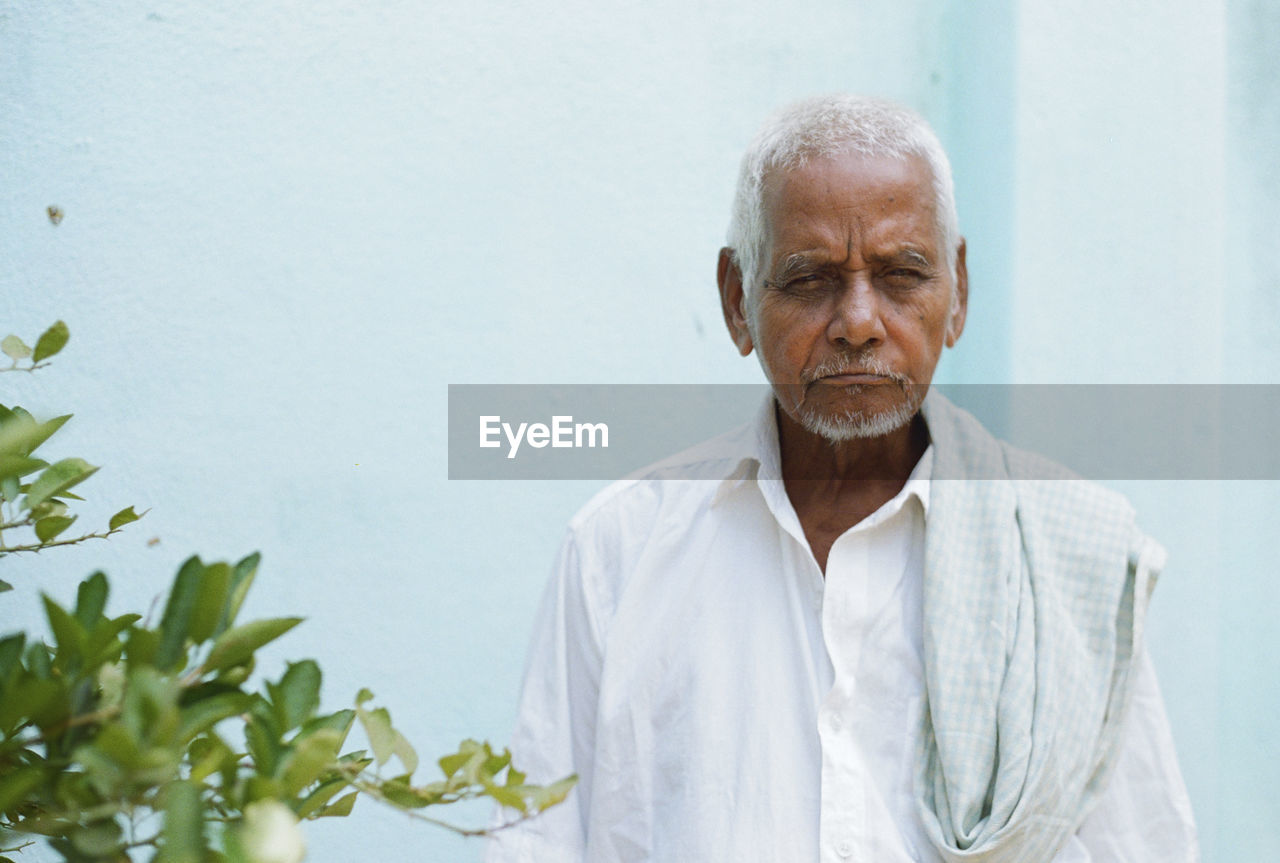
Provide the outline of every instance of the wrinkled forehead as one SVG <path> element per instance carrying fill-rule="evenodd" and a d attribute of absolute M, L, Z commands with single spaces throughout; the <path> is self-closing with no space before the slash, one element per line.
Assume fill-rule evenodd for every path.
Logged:
<path fill-rule="evenodd" d="M 771 245 L 778 237 L 810 222 L 812 217 L 848 212 L 873 222 L 881 218 L 900 225 L 905 221 L 917 223 L 941 249 L 936 192 L 929 163 L 920 156 L 870 155 L 854 152 L 813 156 L 794 166 L 774 168 L 764 174 L 761 196 L 764 236 L 767 245 Z"/>

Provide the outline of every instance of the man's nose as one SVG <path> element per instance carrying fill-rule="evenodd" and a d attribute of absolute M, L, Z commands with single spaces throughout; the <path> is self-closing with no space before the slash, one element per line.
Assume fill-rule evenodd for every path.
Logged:
<path fill-rule="evenodd" d="M 886 336 L 880 308 L 881 300 L 867 273 L 857 273 L 847 279 L 843 288 L 837 295 L 828 328 L 828 337 L 830 341 L 843 347 L 860 348 L 867 345 L 879 345 Z"/>

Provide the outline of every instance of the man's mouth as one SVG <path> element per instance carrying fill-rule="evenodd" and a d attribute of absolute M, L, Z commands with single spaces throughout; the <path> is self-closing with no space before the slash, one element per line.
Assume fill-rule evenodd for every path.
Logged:
<path fill-rule="evenodd" d="M 840 386 L 865 385 L 877 385 L 897 383 L 895 379 L 887 375 L 868 372 L 844 372 L 839 374 L 826 375 L 818 379 L 818 383 Z"/>
<path fill-rule="evenodd" d="M 861 356 L 840 356 L 832 357 L 801 373 L 801 380 L 808 385 L 820 384 L 838 387 L 871 386 L 894 384 L 905 389 L 910 386 L 910 379 L 905 375 L 892 369 L 889 364 L 863 351 Z"/>

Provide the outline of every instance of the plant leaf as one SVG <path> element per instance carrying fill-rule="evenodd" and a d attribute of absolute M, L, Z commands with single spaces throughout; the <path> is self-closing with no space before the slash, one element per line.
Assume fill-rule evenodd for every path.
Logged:
<path fill-rule="evenodd" d="M 572 775 L 547 786 L 535 789 L 530 795 L 529 801 L 532 807 L 539 812 L 559 803 L 565 799 L 577 782 L 577 775 Z"/>
<path fill-rule="evenodd" d="M 28 670 L 38 678 L 42 680 L 48 680 L 52 674 L 50 650 L 43 642 L 33 642 L 26 647 L 25 659 Z"/>
<path fill-rule="evenodd" d="M 419 761 L 416 751 L 399 730 L 393 730 L 393 749 L 394 753 L 403 765 L 407 774 L 413 774 L 417 769 Z"/>
<path fill-rule="evenodd" d="M 42 783 L 44 777 L 42 768 L 35 766 L 26 766 L 0 776 L 0 812 L 5 812 L 24 803 L 28 794 Z"/>
<path fill-rule="evenodd" d="M 69 340 L 69 329 L 63 321 L 58 320 L 45 331 L 38 339 L 33 354 L 33 362 L 38 363 L 60 352 Z"/>
<path fill-rule="evenodd" d="M 418 789 L 413 787 L 409 784 L 408 777 L 402 776 L 382 783 L 379 790 L 383 798 L 393 805 L 405 809 L 417 809 L 436 804 L 440 802 L 441 795 L 433 789 L 427 788 Z"/>
<path fill-rule="evenodd" d="M 253 701 L 253 696 L 240 692 L 224 692 L 203 699 L 181 709 L 178 736 L 179 743 L 185 745 L 200 734 L 210 729 L 220 721 L 246 711 Z"/>
<path fill-rule="evenodd" d="M 76 520 L 76 516 L 48 516 L 37 520 L 34 525 L 34 530 L 38 539 L 42 543 L 47 543 L 53 540 L 70 526 Z"/>
<path fill-rule="evenodd" d="M 79 828 L 70 834 L 71 843 L 75 850 L 91 859 L 111 859 L 117 857 L 114 853 L 122 843 L 122 830 L 114 820 L 101 820 Z"/>
<path fill-rule="evenodd" d="M 69 458 L 58 461 L 43 471 L 29 486 L 25 507 L 34 508 L 45 501 L 61 494 L 91 476 L 98 468 L 78 458 Z"/>
<path fill-rule="evenodd" d="M 353 791 L 344 795 L 330 805 L 326 806 L 317 813 L 315 817 L 343 817 L 348 816 L 351 812 L 358 795 L 358 792 Z"/>
<path fill-rule="evenodd" d="M 291 798 L 331 770 L 337 759 L 342 740 L 341 735 L 332 729 L 322 729 L 293 743 L 292 750 L 280 764 L 279 774 L 284 792 Z"/>
<path fill-rule="evenodd" d="M 70 419 L 70 415 L 65 415 L 39 424 L 24 410 L 15 406 L 12 410 L 4 409 L 0 416 L 0 452 L 8 456 L 28 456 Z"/>
<path fill-rule="evenodd" d="M 247 748 L 259 773 L 269 775 L 275 772 L 281 750 L 277 735 L 273 734 L 268 721 L 259 715 L 253 714 L 245 725 L 244 729 Z"/>
<path fill-rule="evenodd" d="M 320 689 L 322 677 L 318 664 L 312 660 L 304 660 L 296 663 L 289 663 L 287 671 L 278 685 L 269 686 L 273 702 L 285 731 L 300 727 L 317 712 L 320 701 Z"/>
<path fill-rule="evenodd" d="M 64 688 L 58 682 L 45 678 L 27 677 L 7 688 L 4 699 L 0 701 L 0 731 L 11 732 L 16 724 L 34 724 L 43 727 L 66 717 L 63 700 Z M 28 648 L 28 666 L 33 651 Z M 36 644 L 31 647 L 43 649 L 43 645 Z"/>
<path fill-rule="evenodd" d="M 201 802 L 199 785 L 190 781 L 180 780 L 170 784 L 164 791 L 164 821 L 159 849 L 155 859 L 157 863 L 201 863 L 204 857 L 203 826 L 203 807 Z"/>
<path fill-rule="evenodd" d="M 6 685 L 10 674 L 14 669 L 21 656 L 26 637 L 25 633 L 19 632 L 0 639 L 0 686 Z"/>
<path fill-rule="evenodd" d="M 522 814 L 526 812 L 527 806 L 522 790 L 517 786 L 492 786 L 486 789 L 486 793 L 494 800 L 502 805 L 518 810 Z"/>
<path fill-rule="evenodd" d="M 248 660 L 257 649 L 281 636 L 302 621 L 302 618 L 276 618 L 255 621 L 236 627 L 225 632 L 216 639 L 204 664 L 206 671 L 214 671 L 227 667 L 240 664 Z"/>
<path fill-rule="evenodd" d="M 379 708 L 372 710 L 361 708 L 357 710 L 357 715 L 368 737 L 374 753 L 377 764 L 381 766 L 389 760 L 394 751 L 394 731 L 390 721 L 389 712 L 384 708 Z"/>
<path fill-rule="evenodd" d="M 0 478 L 21 478 L 37 470 L 47 467 L 48 463 L 40 459 L 22 455 L 10 454 L 0 454 Z"/>
<path fill-rule="evenodd" d="M 10 334 L 0 341 L 0 350 L 15 361 L 27 358 L 31 356 L 32 350 L 16 335 Z"/>
<path fill-rule="evenodd" d="M 141 618 L 141 614 L 131 613 L 111 619 L 100 617 L 90 630 L 86 650 L 87 661 L 93 664 L 117 661 L 125 645 L 117 636 Z"/>
<path fill-rule="evenodd" d="M 129 668 L 143 667 L 153 664 L 158 647 L 159 637 L 155 630 L 136 628 L 128 633 L 125 652 Z"/>
<path fill-rule="evenodd" d="M 108 595 L 109 587 L 105 574 L 101 572 L 96 572 L 78 586 L 75 616 L 78 622 L 87 630 L 93 628 L 103 613 Z"/>
<path fill-rule="evenodd" d="M 306 734 L 321 728 L 333 728 L 343 735 L 344 741 L 355 719 L 355 710 L 345 709 L 326 716 L 319 716 L 309 720 L 302 726 L 301 733 Z"/>
<path fill-rule="evenodd" d="M 260 555 L 256 552 L 241 560 L 235 565 L 230 585 L 227 605 L 222 618 L 215 629 L 214 635 L 219 636 L 233 625 L 247 593 L 253 583 L 260 560 Z"/>
<path fill-rule="evenodd" d="M 201 579 L 205 568 L 199 557 L 193 556 L 184 562 L 176 576 L 168 598 L 159 629 L 159 642 L 155 656 L 155 664 L 159 669 L 168 670 L 176 666 L 186 653 L 185 646 L 193 613 L 197 603 Z"/>
<path fill-rule="evenodd" d="M 347 780 L 343 778 L 334 778 L 321 783 L 301 800 L 296 809 L 296 813 L 300 818 L 319 817 L 315 814 L 321 809 L 339 792 L 348 786 Z"/>
<path fill-rule="evenodd" d="M 65 661 L 74 658 L 82 658 L 85 650 L 88 635 L 84 627 L 69 613 L 46 595 L 41 594 L 47 617 L 58 647 L 58 655 Z"/>
<path fill-rule="evenodd" d="M 38 424 L 32 423 L 32 427 L 25 437 L 25 454 L 30 454 L 65 424 L 73 416 L 69 414 L 57 417 Z"/>
<path fill-rule="evenodd" d="M 229 766 L 233 772 L 238 759 L 236 754 L 215 733 L 202 737 L 198 737 L 193 743 L 190 750 L 191 772 L 190 777 L 192 781 L 199 782 L 216 771 L 225 771 Z M 229 782 L 222 787 L 231 787 Z M 196 744 L 205 744 L 198 748 Z"/>
<path fill-rule="evenodd" d="M 113 531 L 128 524 L 136 521 L 141 518 L 141 514 L 136 514 L 132 505 L 119 511 L 110 517 L 108 528 Z"/>
<path fill-rule="evenodd" d="M 211 637 L 224 611 L 231 575 L 231 569 L 226 563 L 218 562 L 205 566 L 200 576 L 195 605 L 191 616 L 188 635 L 197 645 Z"/>
<path fill-rule="evenodd" d="M 468 739 L 460 743 L 458 752 L 439 758 L 438 763 L 447 779 L 451 779 L 469 762 L 479 759 L 483 759 L 483 751 L 480 744 L 476 740 Z"/>

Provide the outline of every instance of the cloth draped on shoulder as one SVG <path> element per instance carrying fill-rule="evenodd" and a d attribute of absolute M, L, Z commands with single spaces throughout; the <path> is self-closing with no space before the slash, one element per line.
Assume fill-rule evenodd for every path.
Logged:
<path fill-rule="evenodd" d="M 1074 476 L 1061 467 L 996 440 L 970 415 L 931 391 L 923 410 L 936 451 L 925 542 L 923 643 L 928 703 L 916 763 L 916 802 L 931 840 L 947 863 L 1048 863 L 1090 812 L 1114 760 L 1148 599 L 1164 560 L 1164 549 L 1138 530 L 1132 508 L 1122 496 Z"/>

